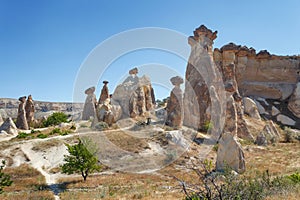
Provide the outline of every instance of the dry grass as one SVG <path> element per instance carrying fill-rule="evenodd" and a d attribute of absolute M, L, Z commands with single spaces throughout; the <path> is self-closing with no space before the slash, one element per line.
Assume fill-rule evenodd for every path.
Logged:
<path fill-rule="evenodd" d="M 159 175 L 147 174 L 114 173 L 109 175 L 102 175 L 92 176 L 88 178 L 86 182 L 84 182 L 79 178 L 63 179 L 59 181 L 65 183 L 67 190 L 60 195 L 62 200 L 67 199 L 87 199 L 85 200 L 94 199 L 101 199 L 99 198 L 108 199 L 179 199 L 183 198 L 182 193 L 178 192 L 173 192 L 168 189 L 172 188 L 178 184 L 174 180 L 164 176 Z"/>
<path fill-rule="evenodd" d="M 44 151 L 52 147 L 59 146 L 63 144 L 63 142 L 57 139 L 53 139 L 45 141 L 40 141 L 33 144 L 32 150 L 35 151 Z"/>
<path fill-rule="evenodd" d="M 296 143 L 278 143 L 274 145 L 270 145 L 266 147 L 262 147 L 251 145 L 253 146 L 247 146 L 244 151 L 246 160 L 246 169 L 247 169 L 246 173 L 252 173 L 257 171 L 262 172 L 268 170 L 271 174 L 278 175 L 282 175 L 292 173 L 296 171 L 300 171 L 300 143 L 298 142 Z"/>
<path fill-rule="evenodd" d="M 13 182 L 13 184 L 9 187 L 4 188 L 4 193 L 0 195 L 0 199 L 2 200 L 6 200 L 12 199 L 16 200 L 18 199 L 22 200 L 27 199 L 43 199 L 48 200 L 53 199 L 53 195 L 52 192 L 45 190 L 46 189 L 45 180 L 44 176 L 39 173 L 38 171 L 31 167 L 26 164 L 23 164 L 18 167 L 12 168 L 5 168 L 4 172 L 10 175 Z"/>

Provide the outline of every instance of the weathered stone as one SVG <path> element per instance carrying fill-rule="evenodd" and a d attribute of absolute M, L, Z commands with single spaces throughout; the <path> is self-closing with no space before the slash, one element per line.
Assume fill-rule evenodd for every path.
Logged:
<path fill-rule="evenodd" d="M 25 130 L 28 130 L 29 129 L 26 118 L 25 106 L 26 96 L 24 96 L 19 98 L 20 104 L 19 103 L 18 114 L 16 124 L 17 128 Z"/>
<path fill-rule="evenodd" d="M 180 84 L 184 83 L 183 82 L 183 80 L 181 77 L 177 76 L 175 77 L 173 77 L 170 79 L 171 83 L 175 86 L 171 91 L 169 100 L 168 100 L 166 109 L 167 113 L 166 125 L 179 128 L 182 126 L 183 108 L 182 89 L 181 91 Z"/>
<path fill-rule="evenodd" d="M 27 99 L 25 107 L 26 115 L 27 122 L 28 126 L 32 125 L 33 121 L 34 123 L 34 118 L 35 108 L 34 103 L 32 99 L 32 97 L 30 94 Z"/>
<path fill-rule="evenodd" d="M 208 86 L 212 85 L 216 79 L 216 67 L 213 61 L 212 50 L 213 41 L 216 37 L 217 31 L 213 32 L 209 29 L 202 25 L 194 31 L 194 36 L 189 37 L 188 41 L 191 47 L 191 52 L 188 63 L 186 72 L 185 81 L 184 104 L 184 125 L 197 129 L 203 129 L 206 123 L 210 121 L 210 99 Z"/>
<path fill-rule="evenodd" d="M 243 98 L 244 112 L 247 114 L 251 117 L 256 119 L 261 120 L 261 118 L 257 107 L 255 102 L 250 98 L 249 97 L 245 97 Z"/>
<path fill-rule="evenodd" d="M 126 78 L 122 84 L 118 85 L 114 92 L 112 96 L 113 102 L 116 102 L 122 109 L 122 117 L 131 117 L 133 118 L 139 116 L 145 116 L 152 112 L 154 107 L 155 102 L 154 91 L 151 84 L 150 78 L 146 76 L 142 76 L 140 79 L 137 75 L 137 69 L 133 69 L 129 71 L 130 76 Z"/>
<path fill-rule="evenodd" d="M 294 126 L 296 123 L 294 120 L 284 115 L 280 114 L 277 116 L 277 121 L 281 122 L 284 126 L 285 125 Z"/>
<path fill-rule="evenodd" d="M 16 126 L 12 119 L 9 116 L 9 119 L 8 117 L 0 127 L 0 132 L 3 131 L 5 131 L 7 134 L 16 135 L 18 134 L 18 131 Z"/>
<path fill-rule="evenodd" d="M 276 116 L 276 115 L 280 114 L 280 111 L 274 106 L 272 106 L 272 108 L 271 112 L 272 116 Z"/>
<path fill-rule="evenodd" d="M 261 131 L 257 137 L 255 142 L 257 145 L 266 146 L 266 145 L 274 143 L 278 141 L 280 136 L 280 135 L 277 129 L 272 121 L 269 121 L 265 126 L 262 131 Z"/>
<path fill-rule="evenodd" d="M 291 97 L 288 104 L 288 108 L 293 114 L 299 118 L 300 118 L 300 82 L 298 82 L 292 96 Z"/>
<path fill-rule="evenodd" d="M 82 120 L 88 120 L 92 117 L 95 117 L 96 115 L 96 110 L 97 102 L 96 97 L 94 93 L 95 89 L 95 87 L 91 87 L 86 90 L 85 89 L 85 94 L 87 94 L 87 95 L 84 106 L 82 116 Z"/>
<path fill-rule="evenodd" d="M 112 106 L 110 102 L 110 98 L 108 98 L 102 103 L 104 104 L 99 104 L 97 110 L 97 115 L 98 121 L 102 121 L 107 123 L 110 126 L 115 122 L 114 115 L 112 111 Z"/>
<path fill-rule="evenodd" d="M 241 146 L 236 137 L 231 134 L 233 133 L 228 132 L 224 132 L 226 133 L 223 133 L 221 138 L 219 141 L 218 149 L 217 154 L 216 169 L 219 171 L 225 170 L 227 166 L 231 168 L 235 171 L 239 173 L 243 173 L 245 170 L 245 160 L 243 151 Z"/>
<path fill-rule="evenodd" d="M 263 115 L 261 114 L 267 114 L 266 110 L 265 109 L 261 104 L 259 101 L 254 99 L 255 104 L 256 103 L 258 110 L 259 114 Z"/>
<path fill-rule="evenodd" d="M 0 126 L 3 122 L 3 119 L 1 113 L 0 114 Z"/>
<path fill-rule="evenodd" d="M 106 81 L 103 81 L 104 86 L 103 87 L 101 91 L 100 98 L 99 96 L 98 104 L 102 104 L 108 97 L 109 99 L 109 92 L 107 84 L 110 82 Z"/>

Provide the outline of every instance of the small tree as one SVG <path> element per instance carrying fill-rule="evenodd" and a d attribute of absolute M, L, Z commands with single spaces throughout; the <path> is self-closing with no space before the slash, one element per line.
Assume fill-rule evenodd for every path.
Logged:
<path fill-rule="evenodd" d="M 10 186 L 12 183 L 11 179 L 10 181 L 10 177 L 9 175 L 2 172 L 4 167 L 5 167 L 5 159 L 4 161 L 3 159 L 2 164 L 0 167 L 0 195 L 3 191 L 3 188 L 6 186 Z"/>
<path fill-rule="evenodd" d="M 65 160 L 65 164 L 62 165 L 62 172 L 68 174 L 81 173 L 81 174 L 85 182 L 87 177 L 87 176 L 95 171 L 100 171 L 101 167 L 98 163 L 98 160 L 96 156 L 98 150 L 95 145 L 90 139 L 86 138 L 87 139 L 79 139 L 79 140 L 78 144 L 72 146 L 68 144 L 66 144 L 68 151 L 71 155 L 65 155 L 64 162 Z"/>

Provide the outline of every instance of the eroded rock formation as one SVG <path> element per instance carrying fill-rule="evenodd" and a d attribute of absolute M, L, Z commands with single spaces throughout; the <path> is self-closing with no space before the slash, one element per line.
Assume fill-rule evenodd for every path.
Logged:
<path fill-rule="evenodd" d="M 168 100 L 166 109 L 167 113 L 166 125 L 173 127 L 179 128 L 182 126 L 183 110 L 183 98 L 182 91 L 180 87 L 180 86 L 183 82 L 183 80 L 181 77 L 177 76 L 176 77 L 172 77 L 170 80 L 174 87 L 171 92 L 169 100 Z"/>
<path fill-rule="evenodd" d="M 106 81 L 103 81 L 103 85 L 104 84 L 102 89 L 100 95 L 98 102 L 98 104 L 102 104 L 108 97 L 109 99 L 109 92 L 107 84 L 110 82 Z"/>
<path fill-rule="evenodd" d="M 4 131 L 5 133 L 13 135 L 17 135 L 18 133 L 18 131 L 16 126 L 12 119 L 9 116 L 9 119 L 8 117 L 0 127 L 0 132 Z"/>
<path fill-rule="evenodd" d="M 217 31 L 213 32 L 209 29 L 202 25 L 194 31 L 194 36 L 189 36 L 188 42 L 191 47 L 191 51 L 185 77 L 184 107 L 184 125 L 197 129 L 203 129 L 205 125 L 210 122 L 210 108 L 211 102 L 209 94 L 209 86 L 213 85 L 217 78 L 214 61 L 213 63 L 212 50 L 213 41 L 217 36 Z M 218 88 L 215 88 L 218 94 Z"/>
<path fill-rule="evenodd" d="M 87 95 L 84 106 L 82 116 L 82 120 L 88 120 L 92 117 L 96 117 L 96 110 L 97 104 L 96 95 L 94 94 L 95 88 L 96 87 L 91 87 L 85 90 L 85 94 Z"/>
<path fill-rule="evenodd" d="M 270 54 L 268 51 L 264 50 L 257 53 L 255 49 L 230 43 L 219 49 L 215 49 L 213 54 L 215 62 L 216 62 L 220 69 L 224 69 L 230 64 L 235 66 L 235 75 L 238 91 L 243 97 L 251 97 L 256 102 L 259 112 L 264 118 L 273 120 L 282 124 L 300 128 L 300 123 L 299 116 L 300 111 L 299 100 L 299 93 L 297 89 L 300 76 L 300 56 L 278 56 Z"/>
<path fill-rule="evenodd" d="M 29 129 L 26 118 L 25 104 L 26 100 L 26 96 L 24 96 L 19 98 L 20 104 L 19 103 L 18 114 L 16 124 L 17 128 L 25 130 L 28 130 Z"/>
<path fill-rule="evenodd" d="M 245 171 L 245 161 L 244 154 L 242 148 L 240 144 L 237 140 L 238 122 L 238 117 L 237 113 L 236 106 L 233 96 L 229 93 L 227 95 L 227 107 L 225 124 L 223 132 L 219 141 L 218 149 L 217 154 L 216 169 L 219 170 L 223 170 L 227 167 L 231 168 L 235 171 L 239 173 L 241 173 Z"/>
<path fill-rule="evenodd" d="M 35 108 L 34 103 L 32 99 L 32 97 L 30 94 L 27 99 L 25 107 L 26 115 L 27 122 L 28 126 L 32 125 L 33 121 L 34 123 L 34 118 Z"/>
<path fill-rule="evenodd" d="M 155 102 L 154 91 L 151 84 L 150 78 L 144 75 L 140 79 L 137 75 L 138 71 L 137 67 L 129 71 L 129 75 L 122 84 L 118 85 L 114 92 L 112 96 L 112 100 L 115 104 L 119 105 L 122 109 L 122 117 L 131 117 L 133 118 L 138 116 L 142 116 L 144 117 L 149 115 L 149 112 L 152 112 L 154 107 Z"/>

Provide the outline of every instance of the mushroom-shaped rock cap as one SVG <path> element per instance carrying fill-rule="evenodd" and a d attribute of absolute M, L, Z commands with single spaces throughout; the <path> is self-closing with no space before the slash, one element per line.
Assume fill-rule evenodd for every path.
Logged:
<path fill-rule="evenodd" d="M 103 84 L 108 84 L 109 83 L 106 79 L 105 81 L 104 79 Z"/>
<path fill-rule="evenodd" d="M 194 34 L 194 39 L 198 40 L 196 39 L 198 39 L 200 35 L 204 35 L 213 41 L 213 40 L 217 38 L 217 31 L 213 32 L 212 31 L 212 30 L 207 28 L 205 25 L 201 25 L 201 26 L 195 29 Z"/>
<path fill-rule="evenodd" d="M 182 78 L 178 76 L 174 76 L 176 77 L 172 77 L 170 80 L 172 84 L 176 86 L 177 85 L 178 86 L 183 83 L 183 78 Z"/>
<path fill-rule="evenodd" d="M 32 95 L 30 95 L 32 94 L 28 95 L 28 99 L 32 99 Z"/>
<path fill-rule="evenodd" d="M 136 67 L 134 68 L 130 70 L 129 69 L 129 74 L 132 75 L 133 74 L 137 74 L 138 73 L 138 69 Z"/>
<path fill-rule="evenodd" d="M 23 97 L 19 97 L 19 101 L 25 101 L 26 100 L 26 96 L 21 96 Z"/>
<path fill-rule="evenodd" d="M 94 93 L 95 89 L 95 87 L 91 87 L 85 90 L 85 94 L 89 94 Z"/>

